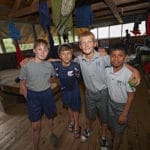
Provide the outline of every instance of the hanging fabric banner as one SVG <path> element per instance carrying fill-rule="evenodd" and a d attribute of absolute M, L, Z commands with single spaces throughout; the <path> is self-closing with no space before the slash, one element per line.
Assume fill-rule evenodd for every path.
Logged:
<path fill-rule="evenodd" d="M 50 31 L 50 27 L 51 23 L 50 20 L 50 14 L 49 9 L 47 3 L 47 1 L 41 1 L 39 4 L 39 11 L 40 23 L 42 27 L 44 30 L 44 32 L 48 34 L 48 38 L 50 47 L 50 57 L 55 58 L 57 57 L 57 53 L 56 49 L 54 45 L 54 41 L 52 35 Z"/>
<path fill-rule="evenodd" d="M 16 49 L 16 55 L 17 63 L 17 67 L 20 68 L 20 62 L 22 61 L 23 57 L 22 51 L 21 50 L 19 46 L 18 40 L 22 39 L 21 38 L 21 37 L 20 33 L 18 29 L 14 23 L 13 21 L 9 21 L 8 27 L 9 29 L 9 35 L 13 40 L 14 45 Z"/>
<path fill-rule="evenodd" d="M 85 6 L 77 7 L 75 12 L 76 18 L 76 28 L 77 26 L 76 31 L 77 35 L 79 36 L 81 33 L 86 31 L 89 30 L 89 26 L 93 24 L 93 13 L 90 5 L 83 5 Z"/>
<path fill-rule="evenodd" d="M 93 13 L 90 5 L 83 5 L 85 6 L 77 7 L 75 12 L 77 13 L 75 13 L 76 17 L 76 27 L 88 27 L 93 24 Z"/>

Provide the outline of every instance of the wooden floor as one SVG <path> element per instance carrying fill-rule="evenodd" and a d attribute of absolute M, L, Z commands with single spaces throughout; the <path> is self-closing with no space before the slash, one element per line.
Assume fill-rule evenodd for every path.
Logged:
<path fill-rule="evenodd" d="M 21 103 L 20 97 L 10 95 L 2 93 L 0 93 L 4 100 L 2 101 L 5 111 L 6 112 L 0 112 L 0 150 L 32 150 L 31 129 L 30 123 L 27 118 L 26 109 L 25 103 Z M 122 142 L 120 150 L 149 150 L 150 148 L 150 93 L 148 93 L 148 89 L 143 79 L 141 85 L 137 89 L 137 90 L 131 113 L 130 121 L 129 122 L 129 126 L 126 131 L 123 137 L 123 142 Z M 99 146 L 100 126 L 98 121 L 95 121 L 93 125 L 94 133 L 90 138 L 88 142 L 84 143 L 81 143 L 80 140 L 74 139 L 73 134 L 68 132 L 66 127 L 67 123 L 67 111 L 63 108 L 60 100 L 56 101 L 58 112 L 58 114 L 54 121 L 54 130 L 56 134 L 59 138 L 59 145 L 57 148 L 53 148 L 50 144 L 48 139 L 48 135 L 45 116 L 42 120 L 42 127 L 40 145 L 40 150 L 54 150 L 52 149 L 59 150 L 100 150 Z M 82 111 L 80 116 L 80 120 L 82 128 L 84 128 L 85 121 L 84 106 L 84 102 L 83 91 L 81 96 L 83 97 L 82 101 L 83 105 Z"/>

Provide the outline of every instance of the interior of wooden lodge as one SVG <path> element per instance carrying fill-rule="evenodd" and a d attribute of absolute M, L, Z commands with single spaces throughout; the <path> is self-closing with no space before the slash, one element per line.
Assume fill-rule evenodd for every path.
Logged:
<path fill-rule="evenodd" d="M 99 46 L 105 48 L 109 55 L 109 48 L 113 45 L 119 43 L 125 44 L 127 46 L 128 54 L 127 63 L 128 63 L 140 72 L 141 79 L 140 83 L 136 88 L 134 100 L 132 105 L 127 128 L 125 129 L 119 150 L 150 150 L 150 64 L 150 0 L 0 0 L 0 150 L 33 150 L 32 137 L 32 131 L 31 124 L 27 115 L 26 101 L 24 97 L 20 92 L 19 76 L 20 72 L 20 61 L 26 57 L 34 57 L 34 54 L 32 50 L 35 39 L 43 39 L 47 40 L 50 46 L 50 53 L 48 54 L 48 58 L 58 58 L 57 50 L 59 45 L 66 43 L 69 43 L 73 48 L 74 58 L 81 54 L 78 36 L 85 31 L 91 31 L 95 36 L 97 43 L 95 50 L 97 50 Z M 51 79 L 51 87 L 54 97 L 57 109 L 57 114 L 54 120 L 54 131 L 60 141 L 56 148 L 52 146 L 49 140 L 47 123 L 45 115 L 42 118 L 39 148 L 41 150 L 105 150 L 100 145 L 101 127 L 98 116 L 92 125 L 93 129 L 93 133 L 86 142 L 82 143 L 80 139 L 75 139 L 72 133 L 68 132 L 67 128 L 68 122 L 68 111 L 62 105 L 62 97 L 59 82 L 55 77 Z M 79 121 L 82 129 L 84 129 L 86 124 L 85 103 L 85 86 L 81 78 L 79 83 L 80 87 L 82 109 L 79 116 Z M 145 41 L 148 41 L 147 45 Z"/>

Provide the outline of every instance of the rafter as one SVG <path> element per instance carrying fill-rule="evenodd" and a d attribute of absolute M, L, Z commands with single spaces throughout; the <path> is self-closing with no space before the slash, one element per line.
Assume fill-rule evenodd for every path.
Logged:
<path fill-rule="evenodd" d="M 38 9 L 39 3 L 37 1 L 33 1 L 31 5 L 27 7 L 20 9 L 19 9 L 15 11 L 10 14 L 9 13 L 9 17 L 14 17 L 12 18 L 19 17 L 20 17 L 32 14 L 38 11 Z M 51 3 L 50 5 L 51 1 L 52 0 L 47 0 L 49 8 L 51 5 Z"/>
<path fill-rule="evenodd" d="M 115 17 L 118 21 L 119 23 L 123 23 L 123 20 L 120 15 L 117 9 L 116 5 L 113 0 L 104 0 L 108 6 L 109 8 L 112 12 Z"/>

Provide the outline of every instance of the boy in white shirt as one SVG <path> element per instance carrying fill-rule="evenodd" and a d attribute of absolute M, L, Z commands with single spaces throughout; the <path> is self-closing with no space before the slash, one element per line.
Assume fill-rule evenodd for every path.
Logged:
<path fill-rule="evenodd" d="M 131 83 L 129 82 L 130 76 L 131 78 L 132 72 L 126 67 L 125 62 L 125 60 L 127 55 L 125 50 L 121 45 L 117 45 L 117 46 L 111 49 L 110 56 L 110 60 L 112 65 L 111 67 L 107 67 L 105 71 L 106 75 L 106 82 L 107 84 L 110 97 L 110 98 L 108 101 L 108 125 L 110 126 L 112 135 L 113 137 L 113 150 L 118 150 L 121 142 L 121 137 L 127 125 L 128 117 L 132 102 L 134 98 L 134 94 L 135 90 L 134 85 L 134 81 L 131 82 L 133 82 L 131 86 Z"/>

